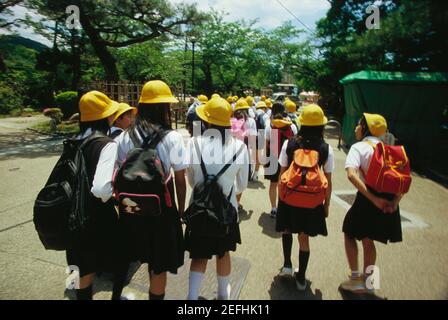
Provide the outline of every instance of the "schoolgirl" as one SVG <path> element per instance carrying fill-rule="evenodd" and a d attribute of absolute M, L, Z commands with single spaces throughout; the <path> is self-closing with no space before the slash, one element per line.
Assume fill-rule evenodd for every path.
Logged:
<path fill-rule="evenodd" d="M 207 174 L 216 175 L 232 157 L 237 156 L 235 160 L 219 178 L 218 183 L 222 188 L 224 195 L 230 195 L 230 202 L 237 211 L 238 205 L 236 195 L 242 193 L 247 186 L 248 180 L 248 170 L 249 158 L 247 148 L 242 141 L 236 139 L 228 132 L 230 128 L 232 111 L 230 106 L 223 98 L 214 98 L 204 105 L 197 108 L 198 115 L 209 129 L 215 129 L 220 133 L 218 137 L 205 135 L 193 138 L 189 141 L 188 148 L 189 159 L 191 164 L 187 171 L 188 182 L 193 187 L 204 180 L 203 172 L 199 161 L 192 161 L 198 158 L 198 154 L 203 158 Z M 231 261 L 229 251 L 236 251 L 237 244 L 241 244 L 240 230 L 238 223 L 230 226 L 228 233 L 223 237 L 202 236 L 197 234 L 187 226 L 185 233 L 186 250 L 190 253 L 191 262 L 189 280 L 189 287 L 188 300 L 197 300 L 208 261 L 215 255 L 217 260 L 218 299 L 227 300 L 230 296 L 230 285 Z M 222 155 L 223 162 L 207 158 L 207 155 Z"/>
<path fill-rule="evenodd" d="M 252 174 L 256 160 L 256 153 L 257 129 L 255 120 L 248 116 L 248 112 L 249 108 L 250 108 L 245 99 L 239 99 L 236 104 L 231 121 L 231 131 L 234 136 L 238 139 L 244 142 L 248 148 L 250 161 L 249 166 L 249 178 L 252 177 Z M 240 202 L 242 194 L 237 194 L 238 205 Z"/>
<path fill-rule="evenodd" d="M 67 264 L 79 267 L 80 279 L 79 287 L 76 291 L 77 300 L 92 300 L 92 285 L 95 273 L 113 271 L 114 253 L 115 248 L 114 241 L 116 237 L 118 219 L 112 199 L 112 181 L 115 163 L 117 158 L 117 143 L 107 137 L 107 133 L 118 109 L 118 103 L 110 99 L 103 93 L 96 91 L 91 91 L 82 96 L 79 103 L 80 113 L 80 132 L 76 138 L 80 143 L 94 133 L 100 137 L 91 141 L 83 148 L 83 152 L 89 183 L 92 187 L 87 194 L 87 209 L 91 214 L 91 223 L 88 229 L 81 236 L 74 246 L 66 251 Z"/>
<path fill-rule="evenodd" d="M 299 254 L 298 258 L 299 264 L 298 272 L 295 275 L 295 279 L 298 290 L 302 291 L 306 289 L 307 283 L 305 276 L 310 255 L 309 237 L 314 237 L 318 235 L 327 236 L 327 229 L 325 220 L 328 216 L 332 189 L 332 182 L 331 177 L 334 170 L 334 153 L 332 148 L 329 144 L 325 143 L 323 134 L 327 119 L 319 106 L 315 105 L 307 106 L 299 119 L 301 126 L 298 135 L 284 142 L 279 159 L 279 163 L 281 167 L 280 178 L 294 160 L 294 152 L 300 149 L 313 150 L 318 151 L 319 155 L 319 164 L 322 168 L 328 183 L 326 194 L 325 202 L 314 208 L 307 208 L 292 206 L 287 204 L 280 200 L 276 222 L 276 228 L 277 232 L 282 232 L 282 243 L 284 258 L 284 263 L 279 275 L 288 276 L 294 275 L 291 260 L 292 234 L 298 234 L 299 248 Z"/>
<path fill-rule="evenodd" d="M 131 107 L 125 103 L 120 103 L 118 111 L 115 113 L 112 127 L 110 128 L 108 136 L 113 139 L 115 139 L 125 130 L 132 125 L 135 119 L 137 112 L 137 108 Z"/>
<path fill-rule="evenodd" d="M 114 286 L 114 299 L 119 299 L 124 283 L 129 262 L 137 260 L 143 263 L 148 263 L 148 269 L 150 276 L 149 299 L 154 300 L 164 300 L 167 277 L 167 272 L 176 273 L 178 268 L 183 265 L 184 255 L 183 237 L 180 217 L 184 211 L 186 187 L 185 170 L 188 166 L 186 162 L 186 153 L 182 137 L 177 131 L 171 131 L 170 104 L 179 102 L 172 94 L 167 84 L 162 81 L 148 81 L 143 88 L 138 107 L 138 113 L 135 124 L 128 128 L 118 139 L 118 163 L 123 163 L 129 151 L 135 148 L 133 140 L 144 141 L 142 135 L 147 136 L 156 126 L 168 131 L 156 147 L 160 159 L 166 174 L 174 173 L 177 197 L 177 209 L 175 203 L 171 207 L 166 203 L 162 203 L 162 211 L 160 215 L 155 217 L 129 215 L 120 213 L 120 266 Z M 168 186 L 174 203 L 174 187 L 172 183 Z"/>
<path fill-rule="evenodd" d="M 343 227 L 346 254 L 351 272 L 349 279 L 341 284 L 342 289 L 357 293 L 372 292 L 371 288 L 366 288 L 365 279 L 368 267 L 376 264 L 376 249 L 374 241 L 385 243 L 402 241 L 402 234 L 399 205 L 402 195 L 381 194 L 366 186 L 365 177 L 371 161 L 375 146 L 380 142 L 380 138 L 387 133 L 387 122 L 382 115 L 364 113 L 355 130 L 356 140 L 361 141 L 352 146 L 347 157 L 345 166 L 348 178 L 358 191 L 354 204 L 348 211 L 344 220 Z M 359 272 L 357 240 L 362 242 L 364 254 L 364 272 Z"/>
<path fill-rule="evenodd" d="M 272 110 L 272 115 L 268 125 L 265 127 L 265 144 L 266 156 L 269 161 L 265 166 L 265 179 L 270 180 L 269 195 L 271 206 L 271 217 L 275 219 L 277 212 L 277 191 L 280 168 L 278 161 L 282 145 L 283 145 L 284 141 L 294 136 L 298 133 L 297 127 L 291 121 L 287 119 L 284 105 L 280 103 L 274 103 Z M 273 140 L 275 136 L 276 140 Z"/>

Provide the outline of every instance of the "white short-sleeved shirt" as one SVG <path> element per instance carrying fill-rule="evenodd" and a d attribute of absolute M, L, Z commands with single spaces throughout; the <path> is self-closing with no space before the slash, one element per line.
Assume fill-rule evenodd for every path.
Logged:
<path fill-rule="evenodd" d="M 186 155 L 186 151 L 182 135 L 175 131 L 170 131 L 156 147 L 159 157 L 164 167 L 165 173 L 170 173 L 170 170 L 179 171 L 186 169 L 188 166 Z M 131 139 L 128 132 L 125 132 L 118 137 L 118 164 L 121 165 L 124 161 L 129 151 L 134 149 L 134 144 Z M 144 141 L 135 128 L 135 133 L 141 142 Z"/>
<path fill-rule="evenodd" d="M 257 132 L 256 121 L 252 118 L 247 118 L 246 123 L 245 121 L 246 130 L 248 130 L 248 135 L 251 136 L 257 136 Z"/>
<path fill-rule="evenodd" d="M 362 180 L 365 181 L 364 177 L 364 173 L 367 173 L 374 151 L 374 149 L 371 145 L 366 142 L 367 140 L 371 142 L 375 145 L 381 141 L 378 137 L 368 136 L 360 142 L 356 143 L 351 147 L 346 159 L 345 169 L 350 168 L 358 169 L 361 173 L 360 175 Z"/>
<path fill-rule="evenodd" d="M 118 144 L 114 141 L 107 143 L 101 151 L 100 155 L 93 180 L 91 191 L 94 196 L 101 199 L 104 203 L 108 201 L 112 196 L 113 192 L 112 181 L 116 162 L 117 158 L 117 154 Z M 87 129 L 85 133 L 76 137 L 77 140 L 81 140 L 86 138 L 92 134 L 92 129 Z"/>
<path fill-rule="evenodd" d="M 256 116 L 254 109 L 254 107 L 250 107 L 252 108 L 248 109 L 248 114 L 250 118 L 255 119 L 255 114 Z"/>
<path fill-rule="evenodd" d="M 323 167 L 325 173 L 331 173 L 333 172 L 335 168 L 334 157 L 334 153 L 333 149 L 331 145 L 329 145 L 329 152 L 327 160 Z M 288 167 L 291 165 L 288 162 L 287 149 L 288 141 L 289 140 L 285 141 L 282 147 L 279 158 L 279 163 L 281 167 Z"/>
<path fill-rule="evenodd" d="M 192 188 L 197 184 L 205 180 L 204 179 L 200 164 L 200 159 L 194 141 L 198 138 L 198 143 L 206 168 L 208 174 L 214 175 L 218 173 L 227 162 L 231 161 L 234 155 L 243 147 L 243 150 L 232 165 L 227 170 L 219 179 L 218 182 L 220 184 L 225 195 L 229 195 L 232 189 L 232 194 L 230 200 L 233 206 L 237 209 L 238 205 L 236 195 L 242 193 L 246 188 L 248 183 L 249 165 L 249 158 L 247 148 L 242 141 L 232 137 L 230 141 L 223 146 L 221 140 L 210 137 L 199 137 L 190 139 L 187 146 L 187 150 L 189 167 L 187 170 L 187 178 L 189 183 Z M 192 196 L 189 203 L 193 200 Z"/>

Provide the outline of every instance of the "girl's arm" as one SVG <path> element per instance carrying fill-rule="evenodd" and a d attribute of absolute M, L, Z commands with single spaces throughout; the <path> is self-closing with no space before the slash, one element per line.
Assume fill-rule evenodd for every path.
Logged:
<path fill-rule="evenodd" d="M 324 206 L 325 210 L 325 217 L 328 218 L 329 214 L 329 208 L 331 199 L 332 191 L 332 173 L 325 173 L 325 175 L 328 181 L 328 187 L 326 193 L 326 197 Z"/>
<path fill-rule="evenodd" d="M 357 169 L 348 167 L 346 170 L 347 172 L 347 176 L 350 181 L 357 189 L 360 192 L 373 203 L 376 207 L 380 209 L 384 212 L 388 212 L 387 208 L 391 206 L 392 204 L 388 201 L 385 199 L 376 196 L 368 190 L 366 185 L 365 184 L 361 179 L 359 176 L 359 172 Z"/>
<path fill-rule="evenodd" d="M 175 178 L 176 192 L 177 196 L 178 210 L 181 217 L 184 213 L 185 207 L 186 191 L 186 187 L 185 170 L 175 171 Z"/>

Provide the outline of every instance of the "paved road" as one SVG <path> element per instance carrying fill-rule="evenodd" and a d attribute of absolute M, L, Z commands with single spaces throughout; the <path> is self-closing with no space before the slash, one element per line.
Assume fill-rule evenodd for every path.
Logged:
<path fill-rule="evenodd" d="M 32 207 L 36 194 L 43 185 L 58 157 L 60 150 L 57 142 L 47 142 L 37 148 L 31 147 L 23 149 L 18 153 L 5 154 L 6 146 L 0 147 L 0 236 L 0 299 L 68 299 L 64 290 L 65 278 L 65 256 L 63 252 L 45 251 L 38 239 L 32 221 Z M 277 275 L 282 262 L 281 238 L 274 230 L 274 222 L 269 216 L 268 185 L 266 181 L 251 185 L 243 196 L 242 203 L 246 212 L 241 215 L 242 244 L 234 255 L 250 260 L 251 267 L 242 287 L 239 299 L 342 299 L 337 289 L 348 273 L 341 229 L 347 205 L 343 200 L 350 201 L 353 188 L 344 176 L 343 165 L 346 154 L 336 150 L 336 171 L 334 175 L 334 199 L 328 221 L 329 236 L 311 239 L 311 255 L 307 277 L 312 281 L 311 290 L 306 296 L 297 296 L 291 279 L 280 279 Z M 447 224 L 448 190 L 423 177 L 415 176 L 412 189 L 403 201 L 402 206 L 406 213 L 403 224 L 403 243 L 377 246 L 378 260 L 381 276 L 381 289 L 378 293 L 390 299 L 448 299 L 448 250 L 446 246 L 448 239 Z M 95 295 L 95 299 L 108 299 L 111 293 L 104 289 Z M 293 262 L 297 268 L 297 240 L 293 248 Z M 330 143 L 336 148 L 337 140 L 329 139 Z M 145 295 L 136 295 L 144 300 Z"/>

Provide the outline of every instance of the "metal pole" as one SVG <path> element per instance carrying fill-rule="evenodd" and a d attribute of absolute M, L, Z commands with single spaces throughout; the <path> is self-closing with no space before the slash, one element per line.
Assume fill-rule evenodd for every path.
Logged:
<path fill-rule="evenodd" d="M 194 86 L 195 78 L 195 40 L 192 40 L 192 95 L 196 94 L 195 93 L 195 84 Z"/>

